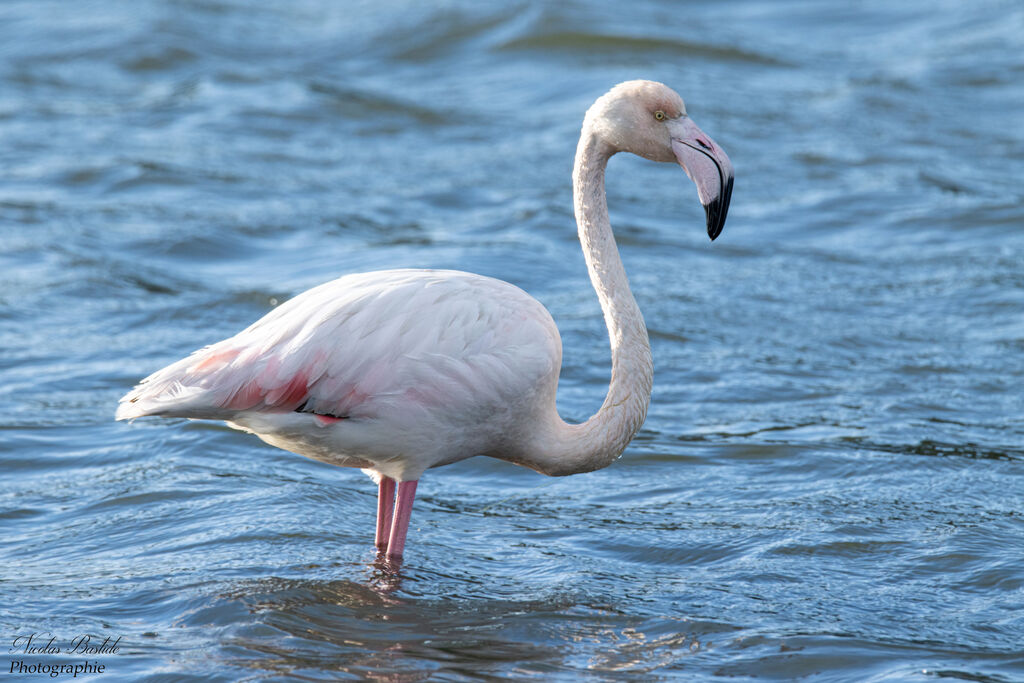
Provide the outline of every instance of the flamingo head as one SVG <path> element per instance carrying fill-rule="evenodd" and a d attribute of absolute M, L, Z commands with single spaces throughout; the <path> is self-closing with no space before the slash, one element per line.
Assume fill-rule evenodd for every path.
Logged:
<path fill-rule="evenodd" d="M 727 154 L 687 116 L 684 102 L 678 94 L 663 84 L 650 81 L 637 80 L 621 83 L 597 100 L 587 113 L 586 123 L 614 152 L 625 151 L 654 161 L 679 163 L 696 186 L 699 198 L 705 210 L 708 236 L 713 240 L 722 232 L 729 206 L 734 178 L 733 166 Z"/>

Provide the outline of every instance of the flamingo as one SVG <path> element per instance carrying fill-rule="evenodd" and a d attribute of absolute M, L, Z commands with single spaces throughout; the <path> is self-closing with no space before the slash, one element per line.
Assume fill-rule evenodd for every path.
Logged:
<path fill-rule="evenodd" d="M 560 334 L 544 305 L 512 284 L 480 275 L 448 270 L 399 269 L 348 275 L 309 290 L 280 305 L 239 334 L 206 347 L 150 375 L 120 400 L 116 420 L 153 416 L 222 420 L 273 445 L 333 465 L 361 468 L 379 485 L 375 545 L 386 561 L 402 558 L 418 480 L 426 470 L 483 454 L 557 477 L 605 468 L 621 454 L 644 421 L 651 396 L 653 364 L 645 322 L 631 292 L 610 225 L 603 182 L 609 157 L 623 150 L 657 162 L 678 162 L 697 187 L 711 241 L 721 234 L 733 187 L 733 166 L 724 151 L 692 122 L 679 95 L 662 83 L 629 80 L 597 99 L 586 113 L 573 169 L 574 210 L 585 261 L 609 331 L 612 360 L 610 387 L 599 411 L 582 424 L 566 424 L 555 408 L 562 353 Z"/>

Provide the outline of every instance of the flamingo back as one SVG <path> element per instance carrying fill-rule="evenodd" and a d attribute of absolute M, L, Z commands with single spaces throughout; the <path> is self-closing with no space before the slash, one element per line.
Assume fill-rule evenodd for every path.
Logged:
<path fill-rule="evenodd" d="M 116 417 L 122 420 L 146 415 L 231 420 L 242 414 L 302 412 L 326 421 L 391 419 L 417 412 L 440 412 L 467 420 L 536 403 L 538 396 L 550 393 L 552 407 L 561 359 L 561 342 L 555 325 L 545 307 L 518 288 L 503 281 L 458 271 L 398 270 L 349 275 L 312 289 L 284 303 L 235 336 L 202 349 L 148 377 L 122 399 Z"/>

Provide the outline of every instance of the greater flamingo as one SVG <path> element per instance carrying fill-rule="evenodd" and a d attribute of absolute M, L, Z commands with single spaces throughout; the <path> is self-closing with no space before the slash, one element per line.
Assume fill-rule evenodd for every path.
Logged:
<path fill-rule="evenodd" d="M 653 369 L 647 330 L 624 271 L 609 222 L 604 184 L 605 166 L 612 155 L 623 150 L 657 162 L 678 162 L 696 185 L 712 241 L 724 226 L 733 184 L 733 166 L 724 151 L 690 121 L 681 98 L 667 86 L 646 80 L 621 83 L 599 98 L 586 113 L 573 169 L 574 209 L 585 260 L 611 337 L 612 371 L 609 389 L 600 410 L 583 424 L 567 424 L 557 414 L 555 396 L 561 364 L 561 342 L 557 327 L 543 305 L 512 284 L 474 274 L 439 270 L 394 270 L 348 275 L 314 288 L 281 305 L 237 335 L 206 347 L 146 378 L 120 401 L 116 419 L 156 416 L 224 420 L 233 427 L 254 433 L 269 444 L 335 465 L 361 468 L 379 484 L 376 544 L 389 560 L 402 557 L 418 480 L 425 470 L 479 455 L 495 457 L 556 477 L 608 467 L 623 451 L 645 419 L 651 393 Z"/>

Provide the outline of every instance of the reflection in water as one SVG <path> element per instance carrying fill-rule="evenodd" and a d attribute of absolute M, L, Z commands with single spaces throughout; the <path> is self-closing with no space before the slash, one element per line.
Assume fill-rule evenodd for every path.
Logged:
<path fill-rule="evenodd" d="M 393 575 L 387 576 L 381 589 L 381 573 L 374 572 L 366 584 L 345 580 L 323 582 L 288 579 L 266 579 L 239 584 L 230 593 L 220 597 L 220 601 L 240 603 L 252 614 L 252 622 L 230 634 L 231 650 L 240 649 L 247 653 L 239 657 L 230 652 L 224 664 L 284 673 L 296 673 L 305 670 L 319 670 L 370 676 L 371 680 L 398 681 L 407 680 L 395 661 L 401 659 L 404 644 L 387 636 L 391 622 L 406 610 L 405 602 L 391 596 L 398 578 Z"/>
<path fill-rule="evenodd" d="M 538 612 L 541 604 L 498 601 L 473 602 L 458 600 L 419 599 L 394 596 L 399 576 L 373 568 L 366 583 L 343 580 L 325 582 L 287 579 L 267 579 L 243 582 L 216 598 L 214 610 L 231 612 L 233 605 L 242 605 L 251 614 L 251 622 L 232 631 L 225 665 L 296 674 L 306 670 L 332 671 L 362 676 L 370 680 L 403 681 L 440 671 L 471 674 L 505 663 L 557 665 L 566 653 L 552 644 L 535 644 L 526 632 L 524 640 L 504 638 L 497 633 L 504 618 Z"/>

